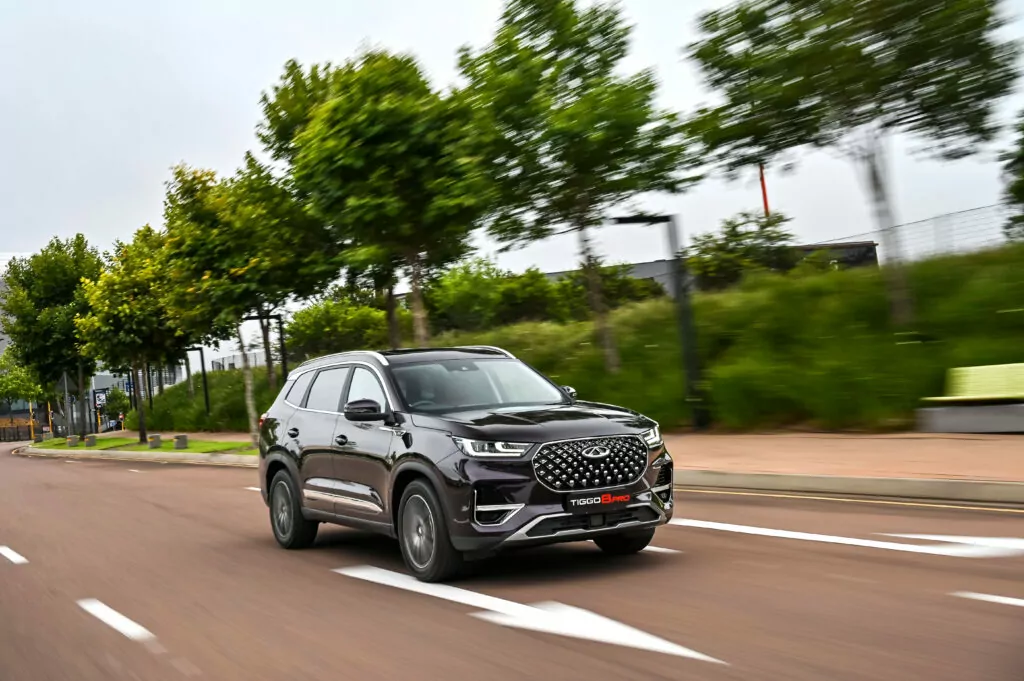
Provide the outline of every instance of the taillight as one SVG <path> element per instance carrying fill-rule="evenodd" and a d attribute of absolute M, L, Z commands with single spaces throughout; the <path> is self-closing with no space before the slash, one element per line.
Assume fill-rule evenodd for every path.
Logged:
<path fill-rule="evenodd" d="M 267 417 L 267 413 L 263 413 L 259 418 L 258 426 L 261 431 Z"/>

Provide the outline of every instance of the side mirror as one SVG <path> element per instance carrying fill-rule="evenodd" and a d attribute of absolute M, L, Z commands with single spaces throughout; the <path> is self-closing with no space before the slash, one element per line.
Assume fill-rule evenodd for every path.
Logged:
<path fill-rule="evenodd" d="M 376 401 L 368 399 L 361 399 L 347 403 L 344 408 L 344 416 L 350 421 L 359 422 L 376 421 L 386 419 L 387 415 Z"/>
<path fill-rule="evenodd" d="M 569 386 L 562 386 L 562 390 L 568 395 L 571 400 L 575 401 L 577 398 L 577 391 L 573 387 Z"/>

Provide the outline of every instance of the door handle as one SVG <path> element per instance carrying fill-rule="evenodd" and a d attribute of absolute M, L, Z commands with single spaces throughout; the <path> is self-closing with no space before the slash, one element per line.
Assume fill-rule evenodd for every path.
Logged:
<path fill-rule="evenodd" d="M 337 445 L 342 446 L 346 446 L 349 442 L 348 437 L 342 434 L 335 437 L 335 441 Z"/>
<path fill-rule="evenodd" d="M 293 427 L 288 430 L 287 433 L 290 437 L 296 437 L 300 434 L 298 429 Z"/>

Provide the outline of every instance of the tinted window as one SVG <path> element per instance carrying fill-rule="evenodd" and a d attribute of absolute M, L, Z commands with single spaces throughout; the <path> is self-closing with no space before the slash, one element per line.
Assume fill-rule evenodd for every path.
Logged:
<path fill-rule="evenodd" d="M 343 367 L 324 370 L 318 373 L 311 387 L 307 399 L 306 408 L 315 410 L 331 412 L 339 412 L 341 399 L 345 381 L 350 370 L 348 367 Z"/>
<path fill-rule="evenodd" d="M 376 376 L 370 370 L 357 367 L 354 371 L 347 399 L 348 402 L 364 399 L 369 399 L 374 401 L 383 408 L 387 403 L 387 401 L 382 387 Z"/>
<path fill-rule="evenodd" d="M 302 406 L 302 400 L 305 395 L 306 390 L 315 374 L 315 371 L 309 371 L 300 375 L 295 380 L 287 394 L 285 399 L 293 405 Z"/>
<path fill-rule="evenodd" d="M 526 365 L 516 360 L 455 360 L 398 366 L 392 369 L 398 388 L 412 411 L 439 412 L 507 406 L 562 404 L 568 399 L 561 391 Z"/>

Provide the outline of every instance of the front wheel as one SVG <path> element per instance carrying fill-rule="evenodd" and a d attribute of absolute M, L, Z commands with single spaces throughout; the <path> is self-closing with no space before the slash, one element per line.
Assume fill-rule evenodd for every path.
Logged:
<path fill-rule="evenodd" d="M 637 553 L 646 548 L 653 539 L 656 530 L 652 529 L 643 531 L 608 535 L 600 537 L 594 539 L 595 544 L 604 552 L 610 555 L 629 555 Z"/>
<path fill-rule="evenodd" d="M 443 509 L 432 487 L 424 481 L 418 480 L 413 482 L 404 490 L 399 507 L 398 537 L 404 562 L 416 578 L 424 582 L 440 582 L 455 576 L 461 571 L 464 556 L 452 546 Z"/>
<path fill-rule="evenodd" d="M 310 547 L 315 540 L 319 523 L 303 518 L 295 484 L 287 471 L 279 471 L 272 480 L 270 491 L 270 520 L 275 538 L 281 546 L 287 549 L 298 549 Z"/>

